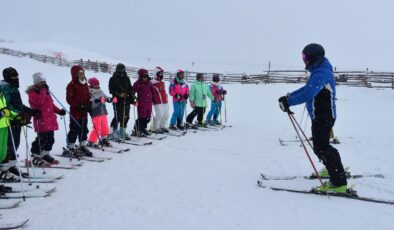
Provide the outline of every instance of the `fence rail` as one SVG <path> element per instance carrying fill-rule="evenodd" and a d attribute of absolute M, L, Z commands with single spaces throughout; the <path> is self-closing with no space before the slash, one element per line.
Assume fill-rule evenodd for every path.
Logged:
<path fill-rule="evenodd" d="M 305 70 L 272 70 L 257 74 L 253 74 L 249 75 L 245 74 L 221 74 L 222 83 L 258 84 L 287 83 L 302 83 L 306 82 L 309 76 Z M 334 71 L 337 85 L 342 85 L 358 87 L 379 88 L 389 88 L 394 89 L 394 72 L 353 71 Z M 30 52 L 26 52 L 5 48 L 0 48 L 0 54 L 9 55 L 19 57 L 27 57 L 44 63 L 48 63 L 59 66 L 70 67 L 76 64 L 80 65 L 87 70 L 95 72 L 99 72 L 111 74 L 115 71 L 116 64 L 109 63 L 101 61 L 79 60 L 69 60 L 60 56 L 62 55 L 54 56 L 44 55 Z M 126 66 L 126 71 L 129 76 L 133 78 L 137 77 L 138 68 L 134 67 Z M 186 72 L 186 79 L 190 81 L 195 80 L 196 72 Z M 164 79 L 168 80 L 175 78 L 175 73 L 169 72 L 164 72 Z M 205 73 L 209 78 L 214 73 Z"/>

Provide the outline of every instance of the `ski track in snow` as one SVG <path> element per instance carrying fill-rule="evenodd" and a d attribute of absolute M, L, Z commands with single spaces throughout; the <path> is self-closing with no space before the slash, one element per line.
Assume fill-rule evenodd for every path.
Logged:
<path fill-rule="evenodd" d="M 303 151 L 298 145 L 280 146 L 277 139 L 295 139 L 295 133 L 288 118 L 278 107 L 277 97 L 296 89 L 301 85 L 270 84 L 266 85 L 224 85 L 228 91 L 227 112 L 229 122 L 234 126 L 220 131 L 191 133 L 181 137 L 168 137 L 161 141 L 154 141 L 152 146 L 141 147 L 126 145 L 131 151 L 120 154 L 105 153 L 113 159 L 103 163 L 87 162 L 76 170 L 46 170 L 48 175 L 65 174 L 64 179 L 56 182 L 57 191 L 48 198 L 30 199 L 23 203 L 17 209 L 2 210 L 0 222 L 17 217 L 31 219 L 24 229 L 216 229 L 392 229 L 394 210 L 392 206 L 335 198 L 277 192 L 257 187 L 256 183 L 261 172 L 275 176 L 308 175 L 313 171 Z M 359 194 L 394 200 L 393 145 L 392 141 L 394 126 L 392 119 L 392 101 L 394 90 L 377 90 L 362 88 L 337 87 L 337 102 L 338 118 L 334 127 L 335 135 L 354 138 L 350 139 L 344 138 L 341 144 L 336 146 L 339 150 L 345 166 L 350 166 L 353 173 L 383 173 L 387 179 L 368 178 L 349 181 L 349 185 L 355 183 Z M 22 100 L 27 103 L 26 87 L 32 83 L 32 73 L 39 71 L 43 72 L 52 91 L 65 106 L 65 88 L 70 79 L 70 69 L 41 63 L 25 58 L 0 56 L 1 69 L 13 65 L 20 73 Z M 318 181 L 300 180 L 290 181 L 267 181 L 266 184 L 306 189 L 318 185 Z M 65 133 L 62 119 L 58 119 L 60 129 L 56 133 L 55 154 L 65 145 Z M 87 77 L 99 77 L 103 91 L 108 92 L 107 83 L 110 75 L 87 71 Z M 298 106 L 293 108 L 297 119 L 301 118 L 304 106 Z M 26 155 L 23 136 L 19 152 L 21 156 Z M 29 146 L 35 136 L 29 129 Z M 130 119 L 128 131 L 130 132 L 134 119 Z M 315 163 L 321 169 L 315 156 L 310 152 Z M 112 119 L 111 105 L 106 106 Z M 35 174 L 41 174 L 42 170 L 37 170 Z M 309 127 L 305 132 L 310 135 Z"/>

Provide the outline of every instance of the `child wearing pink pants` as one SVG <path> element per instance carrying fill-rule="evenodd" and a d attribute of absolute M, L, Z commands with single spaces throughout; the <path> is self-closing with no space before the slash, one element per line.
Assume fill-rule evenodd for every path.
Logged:
<path fill-rule="evenodd" d="M 100 84 L 97 78 L 92 78 L 88 79 L 89 86 L 89 90 L 91 94 L 91 98 L 92 102 L 90 114 L 92 118 L 93 126 L 88 139 L 88 146 L 92 147 L 96 147 L 100 145 L 111 146 L 111 145 L 108 139 L 109 129 L 107 115 L 108 114 L 106 109 L 105 102 L 111 103 L 112 99 L 106 96 L 100 88 Z M 102 143 L 99 143 L 98 140 L 102 141 Z"/>

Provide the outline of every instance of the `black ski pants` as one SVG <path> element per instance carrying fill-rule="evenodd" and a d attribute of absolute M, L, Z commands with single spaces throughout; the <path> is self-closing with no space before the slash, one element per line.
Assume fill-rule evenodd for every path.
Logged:
<path fill-rule="evenodd" d="M 146 131 L 148 123 L 150 122 L 150 118 L 139 118 L 135 121 L 134 130 L 137 131 Z"/>
<path fill-rule="evenodd" d="M 130 104 L 123 100 L 119 100 L 118 103 L 114 104 L 114 117 L 111 122 L 111 126 L 113 129 L 117 129 L 118 128 L 118 124 L 120 124 L 120 127 L 125 128 L 127 127 L 127 124 L 129 120 L 130 108 Z"/>
<path fill-rule="evenodd" d="M 55 141 L 54 136 L 54 131 L 51 131 L 47 132 L 42 132 L 37 133 L 37 137 L 36 138 L 33 142 L 31 146 L 31 153 L 37 155 L 41 155 L 41 151 L 48 151 L 48 152 L 52 150 L 53 145 Z"/>
<path fill-rule="evenodd" d="M 67 136 L 68 140 L 67 139 L 68 143 L 75 143 L 78 137 L 79 141 L 79 142 L 86 141 L 87 139 L 87 135 L 89 131 L 87 125 L 88 122 L 87 117 L 75 120 L 70 117 L 70 125 L 69 127 L 70 129 Z"/>
<path fill-rule="evenodd" d="M 207 107 L 194 107 L 193 111 L 187 116 L 186 120 L 188 123 L 192 123 L 195 117 L 197 116 L 197 120 L 199 124 L 202 124 L 203 119 L 206 108 Z"/>
<path fill-rule="evenodd" d="M 329 118 L 316 118 L 312 120 L 312 135 L 314 151 L 318 158 L 322 161 L 326 168 L 330 177 L 330 182 L 335 186 L 347 185 L 346 175 L 341 160 L 340 155 L 337 149 L 332 146 L 329 141 L 330 137 L 330 132 L 335 123 L 335 119 Z"/>

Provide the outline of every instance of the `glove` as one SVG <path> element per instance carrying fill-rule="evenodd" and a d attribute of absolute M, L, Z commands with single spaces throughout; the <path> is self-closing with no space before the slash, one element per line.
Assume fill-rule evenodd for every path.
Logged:
<path fill-rule="evenodd" d="M 137 107 L 138 107 L 138 101 L 135 101 L 134 106 Z"/>
<path fill-rule="evenodd" d="M 290 113 L 292 113 L 289 108 L 288 100 L 288 96 L 286 95 L 287 96 L 283 96 L 278 99 L 279 103 L 279 105 L 282 111 Z"/>
<path fill-rule="evenodd" d="M 49 86 L 45 83 L 46 84 L 42 84 L 41 87 L 42 88 L 49 89 Z"/>
<path fill-rule="evenodd" d="M 189 94 L 186 94 L 182 97 L 186 100 L 189 98 Z"/>
<path fill-rule="evenodd" d="M 101 101 L 100 99 L 96 99 L 95 98 L 94 103 L 98 104 L 102 102 Z"/>
<path fill-rule="evenodd" d="M 179 94 L 175 94 L 174 97 L 179 100 L 183 99 L 181 98 L 183 97 Z"/>
<path fill-rule="evenodd" d="M 65 109 L 61 109 L 58 114 L 62 116 L 66 115 L 66 110 Z"/>
<path fill-rule="evenodd" d="M 118 101 L 117 97 L 113 97 L 112 102 L 116 104 Z"/>
<path fill-rule="evenodd" d="M 126 93 L 122 93 L 118 96 L 121 98 L 126 99 L 129 95 Z"/>
<path fill-rule="evenodd" d="M 225 90 L 223 90 L 223 95 L 226 95 L 227 93 L 227 91 Z"/>
<path fill-rule="evenodd" d="M 85 105 L 80 105 L 80 109 L 84 112 L 86 113 L 89 112 L 90 108 L 90 107 L 91 106 L 87 105 L 83 104 Z"/>
<path fill-rule="evenodd" d="M 0 112 L 0 119 L 4 117 L 10 117 L 10 113 L 9 109 L 4 108 L 4 110 L 3 108 Z"/>
<path fill-rule="evenodd" d="M 31 112 L 31 116 L 32 116 L 38 119 L 41 117 L 41 111 L 38 109 L 32 109 Z"/>

